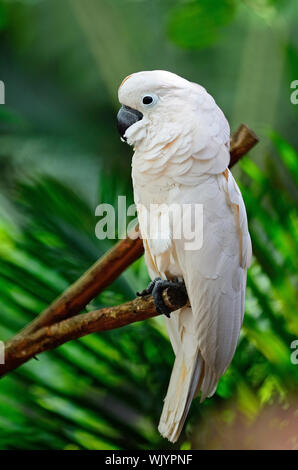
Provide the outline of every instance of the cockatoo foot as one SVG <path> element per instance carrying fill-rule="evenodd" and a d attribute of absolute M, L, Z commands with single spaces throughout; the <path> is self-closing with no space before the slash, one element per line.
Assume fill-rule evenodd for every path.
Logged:
<path fill-rule="evenodd" d="M 145 289 L 140 292 L 136 292 L 136 295 L 139 296 L 143 296 L 151 294 L 157 281 L 160 281 L 161 279 L 159 276 L 149 283 L 149 284 L 146 289 Z"/>
<path fill-rule="evenodd" d="M 183 290 L 185 293 L 186 291 L 185 285 L 183 281 L 174 281 L 162 280 L 161 278 L 157 278 L 150 282 L 147 288 L 140 292 L 136 292 L 138 296 L 144 296 L 150 294 L 152 294 L 156 310 L 158 313 L 163 314 L 170 318 L 171 311 L 165 304 L 163 298 L 163 291 L 170 287 L 176 289 Z"/>

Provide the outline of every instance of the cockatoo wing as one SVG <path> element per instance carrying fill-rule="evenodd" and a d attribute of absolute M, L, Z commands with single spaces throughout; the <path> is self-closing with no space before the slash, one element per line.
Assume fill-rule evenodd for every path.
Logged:
<path fill-rule="evenodd" d="M 229 365 L 235 351 L 243 318 L 246 277 L 246 269 L 250 262 L 251 254 L 251 244 L 247 226 L 246 214 L 241 195 L 231 173 L 227 170 L 226 175 L 218 175 L 217 179 L 212 178 L 209 183 L 205 183 L 197 195 L 196 188 L 191 188 L 183 195 L 184 203 L 195 202 L 203 204 L 203 244 L 199 250 L 185 250 L 185 240 L 174 240 L 177 258 L 182 270 L 193 314 L 183 317 L 185 331 L 194 332 L 192 351 L 199 351 L 204 361 L 204 376 L 201 387 L 202 399 L 214 393 L 218 381 Z"/>

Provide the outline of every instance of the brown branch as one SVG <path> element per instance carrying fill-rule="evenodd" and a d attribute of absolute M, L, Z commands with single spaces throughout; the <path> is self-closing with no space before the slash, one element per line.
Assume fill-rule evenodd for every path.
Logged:
<path fill-rule="evenodd" d="M 95 311 L 77 315 L 50 326 L 46 326 L 18 338 L 16 337 L 6 343 L 5 348 L 5 364 L 0 367 L 0 378 L 37 355 L 48 350 L 55 348 L 68 341 L 96 332 L 109 330 L 121 327 L 136 322 L 148 319 L 158 315 L 151 294 L 144 297 L 140 297 L 121 305 L 109 308 L 105 308 Z M 172 312 L 185 305 L 188 301 L 186 293 L 172 288 L 167 288 L 163 293 L 163 298 L 165 303 Z"/>
<path fill-rule="evenodd" d="M 259 142 L 259 140 L 255 133 L 251 130 L 245 125 L 241 124 L 235 133 L 231 136 L 230 147 L 230 161 L 229 168 L 233 167 L 235 164 Z"/>
<path fill-rule="evenodd" d="M 125 239 L 120 241 L 109 251 L 101 258 L 59 297 L 37 317 L 20 332 L 17 336 L 23 336 L 35 331 L 42 327 L 51 325 L 66 318 L 76 315 L 93 299 L 117 278 L 123 271 L 143 254 L 143 246 L 142 241 L 139 237 L 135 239 L 132 238 L 132 233 Z"/>
<path fill-rule="evenodd" d="M 119 327 L 132 322 L 142 320 L 157 315 L 151 297 L 144 299 L 136 299 L 126 304 L 81 315 L 77 315 L 88 303 L 116 279 L 123 271 L 143 254 L 143 247 L 142 240 L 138 237 L 129 236 L 119 242 L 105 255 L 100 259 L 58 298 L 16 336 L 5 344 L 5 365 L 0 365 L 0 377 L 22 364 L 40 352 L 56 347 L 65 342 L 95 331 L 101 331 Z M 242 124 L 231 138 L 231 157 L 230 168 L 258 142 L 257 136 L 246 126 Z M 173 311 L 180 306 L 174 303 Z"/>

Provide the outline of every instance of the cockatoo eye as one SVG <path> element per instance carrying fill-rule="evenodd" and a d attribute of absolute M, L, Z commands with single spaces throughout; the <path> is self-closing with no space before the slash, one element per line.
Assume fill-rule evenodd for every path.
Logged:
<path fill-rule="evenodd" d="M 158 98 L 155 94 L 146 94 L 142 99 L 142 104 L 146 107 L 150 107 L 157 103 Z"/>

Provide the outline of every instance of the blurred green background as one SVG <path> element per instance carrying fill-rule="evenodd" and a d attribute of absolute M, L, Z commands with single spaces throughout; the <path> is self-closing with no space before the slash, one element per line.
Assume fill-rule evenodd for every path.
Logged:
<path fill-rule="evenodd" d="M 26 364 L 0 381 L 0 449 L 106 449 L 297 448 L 298 366 L 291 362 L 291 343 L 298 338 L 297 302 L 295 297 L 297 286 L 297 129 L 298 105 L 291 103 L 291 81 L 298 79 L 298 6 L 296 0 L 174 0 L 0 0 L 0 78 L 6 86 L 6 105 L 0 105 L 0 340 L 5 341 L 33 318 L 110 247 L 113 242 L 97 240 L 95 236 L 95 208 L 100 202 L 116 203 L 117 196 L 126 194 L 132 202 L 130 174 L 131 149 L 121 143 L 115 127 L 118 86 L 126 75 L 138 70 L 163 69 L 175 72 L 206 87 L 226 114 L 234 131 L 243 121 L 258 134 L 261 143 L 233 169 L 246 203 L 253 245 L 254 257 L 248 276 L 245 319 L 237 351 L 231 366 L 220 382 L 216 396 L 200 405 L 195 401 L 180 441 L 174 447 L 158 435 L 157 425 L 173 361 L 173 355 L 161 318 L 100 334 L 95 334 L 67 344 Z M 93 306 L 115 305 L 132 298 L 149 281 L 142 258 L 93 302 Z"/>

